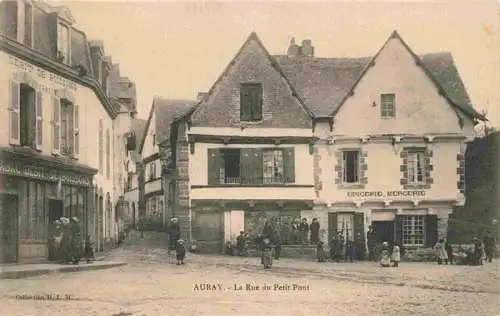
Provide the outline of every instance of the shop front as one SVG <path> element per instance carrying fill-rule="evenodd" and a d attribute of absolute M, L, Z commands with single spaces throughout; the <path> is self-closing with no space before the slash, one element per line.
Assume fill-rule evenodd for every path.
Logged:
<path fill-rule="evenodd" d="M 17 263 L 42 262 L 48 259 L 48 242 L 52 229 L 53 222 L 61 217 L 76 217 L 80 220 L 82 237 L 95 231 L 96 223 L 96 218 L 94 210 L 94 201 L 95 193 L 92 185 L 93 177 L 97 170 L 84 166 L 71 163 L 66 163 L 58 159 L 39 155 L 29 150 L 8 148 L 0 150 L 0 227 L 2 242 L 0 249 L 0 263 Z"/>

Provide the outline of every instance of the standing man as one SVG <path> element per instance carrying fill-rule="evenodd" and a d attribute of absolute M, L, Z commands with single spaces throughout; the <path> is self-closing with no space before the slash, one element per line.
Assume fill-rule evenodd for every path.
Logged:
<path fill-rule="evenodd" d="M 374 250 L 375 250 L 376 242 L 376 237 L 375 232 L 372 226 L 370 224 L 367 234 L 368 249 L 369 255 L 369 260 L 375 262 L 376 260 Z"/>
<path fill-rule="evenodd" d="M 491 232 L 489 230 L 483 240 L 484 246 L 485 248 L 486 260 L 491 263 L 492 261 L 493 256 L 495 247 L 495 241 L 493 236 Z"/>
<path fill-rule="evenodd" d="M 169 245 L 168 249 L 170 254 L 171 251 L 175 251 L 177 248 L 177 242 L 180 238 L 181 237 L 180 228 L 177 218 L 173 217 L 170 221 L 168 228 L 169 241 Z"/>
<path fill-rule="evenodd" d="M 319 240 L 319 233 L 320 225 L 317 218 L 313 218 L 313 220 L 311 224 L 310 225 L 310 231 L 311 237 L 310 237 L 312 245 L 313 244 L 317 244 Z"/>

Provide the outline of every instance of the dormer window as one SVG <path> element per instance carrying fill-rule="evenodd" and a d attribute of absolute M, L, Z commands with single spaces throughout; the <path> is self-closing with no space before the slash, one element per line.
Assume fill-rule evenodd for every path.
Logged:
<path fill-rule="evenodd" d="M 24 19 L 24 44 L 29 47 L 33 47 L 33 11 L 32 4 L 27 2 L 25 2 Z"/>
<path fill-rule="evenodd" d="M 58 23 L 58 49 L 57 56 L 58 60 L 66 64 L 70 64 L 70 29 L 66 24 L 62 23 Z"/>

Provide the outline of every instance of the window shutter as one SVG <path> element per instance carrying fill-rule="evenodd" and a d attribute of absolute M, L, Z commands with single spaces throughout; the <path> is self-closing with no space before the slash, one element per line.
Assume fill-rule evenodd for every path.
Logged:
<path fill-rule="evenodd" d="M 52 96 L 52 131 L 53 141 L 52 139 L 53 147 L 53 152 L 54 154 L 58 154 L 60 153 L 61 139 L 60 120 L 61 116 L 61 108 L 60 99 L 55 96 Z"/>
<path fill-rule="evenodd" d="M 251 111 L 252 109 L 251 117 L 252 119 L 257 121 L 262 119 L 263 94 L 262 87 L 263 86 L 259 85 L 253 89 L 252 94 L 252 106 Z"/>
<path fill-rule="evenodd" d="M 219 149 L 208 149 L 208 155 L 207 159 L 208 163 L 207 171 L 208 175 L 208 185 L 219 184 L 220 182 L 219 176 L 220 172 L 221 160 L 220 153 Z"/>
<path fill-rule="evenodd" d="M 262 150 L 258 148 L 241 148 L 240 164 L 240 168 L 241 184 L 258 184 L 262 183 L 263 171 Z"/>
<path fill-rule="evenodd" d="M 329 213 L 328 216 L 328 230 L 329 234 L 328 238 L 330 242 L 331 241 L 337 233 L 338 218 L 338 214 L 336 213 Z"/>
<path fill-rule="evenodd" d="M 364 240 L 364 234 L 365 236 L 364 227 L 364 213 L 360 212 L 356 212 L 355 214 L 354 212 L 354 217 L 353 221 L 354 221 L 353 225 L 354 229 L 354 238 L 355 240 L 359 239 L 357 238 L 358 234 L 360 235 L 360 239 L 363 240 Z"/>
<path fill-rule="evenodd" d="M 250 109 L 251 104 L 251 100 L 249 100 L 249 92 L 247 88 L 243 86 L 241 86 L 240 91 L 240 120 L 243 121 L 248 121 L 250 120 L 251 112 L 251 107 Z"/>
<path fill-rule="evenodd" d="M 43 138 L 43 106 L 42 101 L 43 94 L 39 91 L 37 91 L 36 94 L 35 106 L 36 118 L 36 131 L 35 148 L 38 150 L 42 150 Z"/>
<path fill-rule="evenodd" d="M 10 83 L 10 102 L 9 106 L 10 116 L 9 142 L 13 145 L 20 145 L 20 85 L 18 82 L 11 80 Z"/>
<path fill-rule="evenodd" d="M 425 243 L 426 247 L 433 247 L 436 242 L 437 242 L 438 232 L 438 220 L 437 215 L 427 215 L 425 219 L 425 226 L 426 224 L 425 230 L 426 234 L 425 239 Z"/>
<path fill-rule="evenodd" d="M 73 156 L 78 159 L 79 153 L 79 145 L 80 147 L 79 140 L 79 106 L 75 104 L 73 107 L 73 138 L 74 136 L 73 143 L 74 148 L 73 151 Z"/>
<path fill-rule="evenodd" d="M 285 183 L 295 183 L 295 170 L 294 147 L 289 147 L 283 149 L 284 174 L 284 177 Z"/>
<path fill-rule="evenodd" d="M 401 249 L 403 246 L 403 226 L 402 215 L 396 215 L 394 224 L 395 226 L 395 236 L 394 243 L 398 243 Z"/>

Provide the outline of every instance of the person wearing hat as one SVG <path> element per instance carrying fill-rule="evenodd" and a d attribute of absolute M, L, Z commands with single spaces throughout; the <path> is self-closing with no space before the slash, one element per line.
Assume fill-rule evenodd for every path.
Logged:
<path fill-rule="evenodd" d="M 476 237 L 473 238 L 474 249 L 474 253 L 473 260 L 474 260 L 473 264 L 476 265 L 481 265 L 483 264 L 482 260 L 483 254 L 483 246 L 481 241 Z"/>
<path fill-rule="evenodd" d="M 380 264 L 382 267 L 389 267 L 391 263 L 389 248 L 389 246 L 388 242 L 384 241 L 382 245 L 382 251 L 381 255 Z"/>
<path fill-rule="evenodd" d="M 184 242 L 182 239 L 178 239 L 180 240 L 177 240 L 176 245 L 175 252 L 176 250 L 176 257 L 177 263 L 175 264 L 179 265 L 184 264 L 184 260 L 186 253 Z"/>
<path fill-rule="evenodd" d="M 236 247 L 238 251 L 238 255 L 241 256 L 245 255 L 246 253 L 246 238 L 244 230 L 240 231 L 240 235 L 236 237 Z"/>
<path fill-rule="evenodd" d="M 169 251 L 175 251 L 177 246 L 177 241 L 181 238 L 180 227 L 178 223 L 178 219 L 174 217 L 171 219 L 167 229 L 169 237 L 169 248 L 168 246 Z"/>

